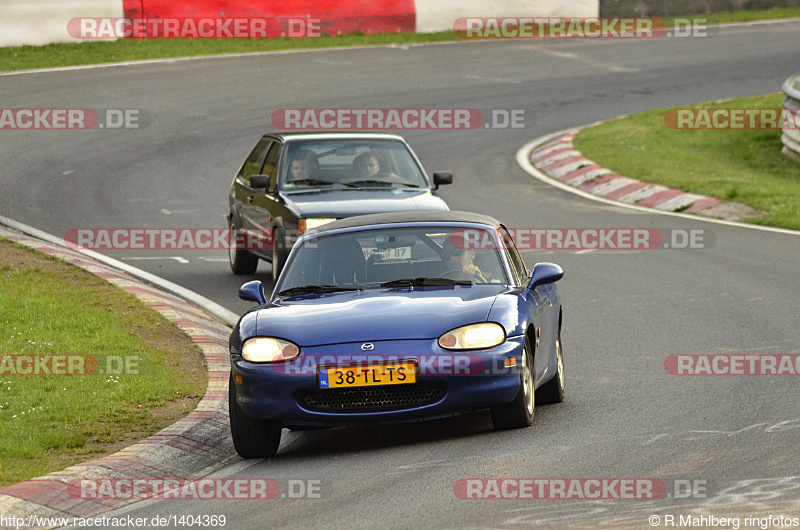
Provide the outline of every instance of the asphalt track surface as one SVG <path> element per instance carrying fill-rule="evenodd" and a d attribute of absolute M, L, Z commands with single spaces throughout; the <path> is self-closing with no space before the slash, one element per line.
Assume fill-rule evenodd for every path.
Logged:
<path fill-rule="evenodd" d="M 648 516 L 691 514 L 800 516 L 800 394 L 796 377 L 679 377 L 668 374 L 663 363 L 670 354 L 800 354 L 798 319 L 800 238 L 639 212 L 596 203 L 546 186 L 525 173 L 514 160 L 517 149 L 533 138 L 570 127 L 648 109 L 778 91 L 784 79 L 800 70 L 800 22 L 726 28 L 714 37 L 633 41 L 510 41 L 319 51 L 14 76 L 0 79 L 3 107 L 145 108 L 153 121 L 141 131 L 2 131 L 0 214 L 60 236 L 72 228 L 223 227 L 227 190 L 234 173 L 258 136 L 269 129 L 272 110 L 284 107 L 388 107 L 526 109 L 525 129 L 403 132 L 429 171 L 454 170 L 456 183 L 441 192 L 451 207 L 494 215 L 514 227 L 615 227 L 713 230 L 716 243 L 707 249 L 619 252 L 531 251 L 523 254 L 527 262 L 555 261 L 567 271 L 562 283 L 567 400 L 559 405 L 538 407 L 532 429 L 495 433 L 487 413 L 479 412 L 447 420 L 407 425 L 285 433 L 276 458 L 235 463 L 216 476 L 275 478 L 285 487 L 289 479 L 320 480 L 320 498 L 259 501 L 145 501 L 111 515 L 225 514 L 228 528 L 341 527 L 649 527 Z M 654 501 L 560 500 L 459 500 L 452 490 L 457 479 L 473 477 L 562 478 L 656 478 L 664 481 L 669 495 Z M 235 297 L 243 278 L 230 275 L 224 251 L 117 251 L 105 253 L 187 287 L 237 312 L 249 307 Z M 706 487 L 691 499 L 674 496 L 676 479 Z M 255 277 L 267 279 L 266 264 Z"/>

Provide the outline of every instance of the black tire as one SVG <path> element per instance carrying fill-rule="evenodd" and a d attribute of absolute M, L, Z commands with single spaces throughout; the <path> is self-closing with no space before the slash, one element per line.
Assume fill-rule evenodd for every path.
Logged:
<path fill-rule="evenodd" d="M 528 340 L 525 339 L 524 350 L 520 378 L 520 388 L 514 401 L 495 405 L 491 407 L 491 416 L 495 429 L 500 430 L 521 428 L 528 427 L 532 424 L 535 410 L 535 396 L 533 374 L 533 357 Z"/>
<path fill-rule="evenodd" d="M 261 458 L 274 456 L 277 452 L 280 442 L 282 426 L 276 422 L 252 419 L 243 414 L 236 403 L 236 389 L 232 373 L 229 382 L 229 411 L 231 432 L 235 449 L 242 458 Z"/>
<path fill-rule="evenodd" d="M 285 264 L 287 254 L 284 248 L 285 240 L 283 232 L 278 229 L 275 229 L 275 236 L 272 250 L 271 271 L 273 286 L 277 284 L 278 278 Z"/>
<path fill-rule="evenodd" d="M 547 404 L 559 403 L 564 401 L 565 395 L 564 370 L 563 354 L 559 330 L 557 335 L 556 346 L 557 365 L 558 367 L 556 376 L 545 384 L 540 387 L 537 391 L 537 399 L 540 403 Z"/>
<path fill-rule="evenodd" d="M 254 274 L 258 265 L 258 258 L 246 250 L 235 248 L 234 239 L 234 231 L 238 229 L 232 222 L 229 226 L 230 229 L 228 254 L 230 267 L 232 272 L 237 275 L 247 275 Z"/>

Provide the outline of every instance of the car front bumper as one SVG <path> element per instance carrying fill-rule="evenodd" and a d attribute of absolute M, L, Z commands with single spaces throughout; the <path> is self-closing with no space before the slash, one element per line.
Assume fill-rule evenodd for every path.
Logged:
<path fill-rule="evenodd" d="M 505 342 L 492 349 L 472 351 L 450 351 L 441 349 L 435 340 L 373 341 L 374 351 L 361 352 L 361 342 L 302 348 L 299 356 L 291 361 L 267 364 L 250 363 L 238 355 L 231 355 L 232 373 L 240 382 L 235 382 L 237 403 L 243 413 L 249 417 L 281 421 L 286 426 L 339 426 L 372 423 L 392 423 L 444 417 L 513 400 L 519 392 L 524 336 L 507 338 Z M 415 361 L 417 369 L 416 383 L 336 389 L 320 389 L 318 374 L 320 367 L 349 366 L 367 367 L 379 363 L 394 363 L 399 361 Z"/>

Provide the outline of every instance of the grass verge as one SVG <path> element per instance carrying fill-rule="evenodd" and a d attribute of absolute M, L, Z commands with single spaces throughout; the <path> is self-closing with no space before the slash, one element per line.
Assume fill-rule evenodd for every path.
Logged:
<path fill-rule="evenodd" d="M 62 43 L 38 46 L 0 47 L 0 71 L 8 71 L 140 60 L 255 52 L 377 45 L 425 43 L 462 40 L 452 31 L 431 33 L 352 34 L 339 36 L 324 36 L 316 38 L 234 39 L 167 39 L 102 41 L 95 42 Z M 668 26 L 677 18 L 704 18 L 719 24 L 760 20 L 800 17 L 800 8 L 775 8 L 777 9 L 742 11 L 664 18 Z"/>
<path fill-rule="evenodd" d="M 0 408 L 0 487 L 31 478 L 116 451 L 165 427 L 193 409 L 206 389 L 207 374 L 201 352 L 182 331 L 130 294 L 76 267 L 4 240 L 0 240 Z M 39 372 L 58 370 L 57 356 L 88 356 L 82 368 L 61 369 L 74 375 L 19 375 L 19 371 L 35 370 Z M 23 355 L 47 361 L 47 369 L 32 367 Z M 93 375 L 84 375 L 94 368 L 95 359 L 99 368 Z"/>
<path fill-rule="evenodd" d="M 624 176 L 723 200 L 742 203 L 762 211 L 765 215 L 752 219 L 750 223 L 800 230 L 800 164 L 782 154 L 781 130 L 674 130 L 667 127 L 664 120 L 666 109 L 658 109 L 607 122 L 584 130 L 576 136 L 573 143 L 586 157 Z M 685 106 L 689 108 L 782 108 L 782 93 L 764 96 L 739 98 L 721 103 L 705 103 Z"/>
<path fill-rule="evenodd" d="M 153 59 L 217 55 L 239 53 L 378 45 L 423 43 L 460 40 L 452 31 L 425 34 L 407 33 L 377 34 L 352 34 L 332 37 L 256 39 L 170 39 L 99 41 L 72 43 L 61 43 L 38 46 L 0 47 L 0 71 L 12 71 L 16 70 Z"/>

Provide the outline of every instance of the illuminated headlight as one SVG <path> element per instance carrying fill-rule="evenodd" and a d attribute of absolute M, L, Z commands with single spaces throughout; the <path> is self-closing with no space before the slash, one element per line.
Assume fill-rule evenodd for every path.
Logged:
<path fill-rule="evenodd" d="M 439 337 L 438 342 L 439 346 L 445 349 L 482 349 L 494 347 L 504 342 L 506 337 L 503 327 L 495 323 L 480 323 L 457 328 L 446 333 Z"/>
<path fill-rule="evenodd" d="M 242 351 L 242 355 L 245 360 L 255 363 L 266 363 L 286 360 L 295 357 L 299 354 L 299 350 L 298 346 L 290 342 L 268 337 L 255 337 L 245 341 Z"/>
<path fill-rule="evenodd" d="M 309 218 L 305 219 L 299 219 L 298 224 L 298 230 L 300 234 L 304 234 L 308 230 L 332 222 L 336 220 L 335 218 Z"/>

